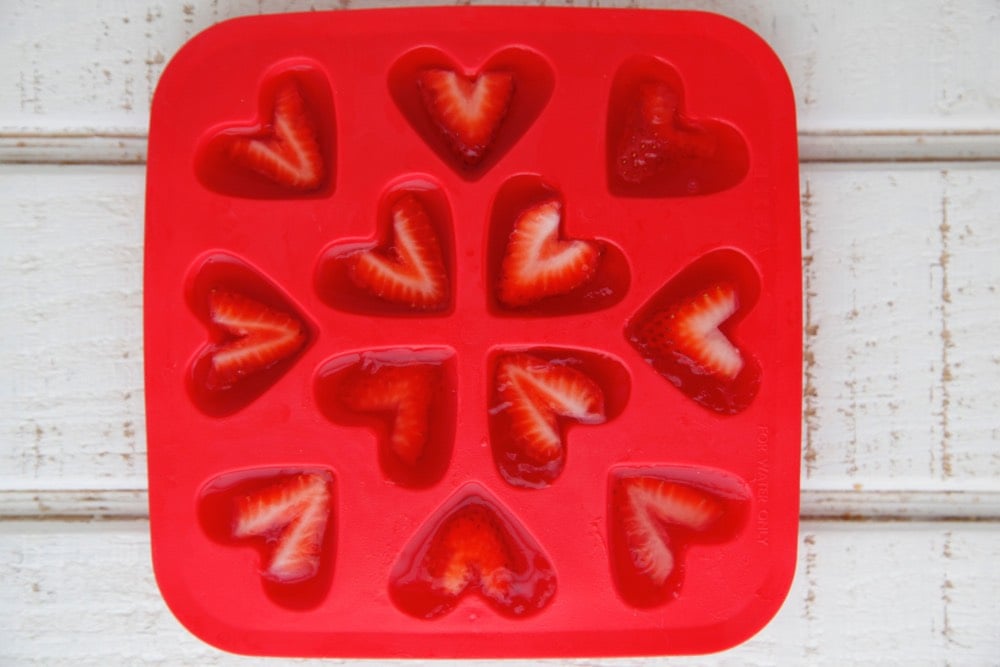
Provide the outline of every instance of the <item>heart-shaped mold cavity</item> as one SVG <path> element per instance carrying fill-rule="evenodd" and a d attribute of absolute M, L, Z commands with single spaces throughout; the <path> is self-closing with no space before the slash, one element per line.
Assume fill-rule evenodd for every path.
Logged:
<path fill-rule="evenodd" d="M 627 294 L 630 278 L 628 263 L 623 254 L 615 245 L 606 240 L 575 238 L 564 229 L 573 226 L 573 212 L 567 206 L 559 190 L 536 175 L 523 174 L 508 179 L 496 194 L 491 213 L 487 257 L 487 284 L 491 286 L 488 298 L 490 310 L 497 315 L 546 317 L 596 311 L 614 305 Z"/>
<path fill-rule="evenodd" d="M 496 52 L 475 69 L 461 65 L 441 50 L 425 46 L 413 50 L 400 57 L 391 68 L 388 79 L 390 94 L 407 121 L 441 159 L 466 180 L 477 180 L 502 158 L 529 128 L 545 106 L 552 92 L 554 80 L 551 66 L 540 54 L 523 47 L 509 47 Z"/>
<path fill-rule="evenodd" d="M 317 268 L 316 289 L 322 300 L 332 307 L 343 311 L 371 315 L 412 315 L 445 314 L 453 308 L 452 284 L 454 247 L 450 208 L 441 188 L 425 179 L 410 179 L 395 185 L 384 194 L 377 209 L 377 239 L 337 241 L 322 252 Z"/>
<path fill-rule="evenodd" d="M 685 554 L 690 546 L 716 544 L 733 539 L 744 524 L 749 502 L 749 492 L 745 483 L 729 473 L 701 468 L 657 466 L 653 467 L 623 467 L 612 470 L 609 476 L 609 546 L 613 579 L 620 595 L 629 604 L 636 607 L 654 607 L 677 597 L 686 569 Z"/>
<path fill-rule="evenodd" d="M 490 441 L 496 466 L 506 481 L 514 486 L 540 488 L 553 483 L 565 467 L 570 431 L 577 425 L 593 425 L 605 423 L 620 414 L 627 402 L 631 384 L 628 372 L 620 361 L 599 352 L 566 348 L 539 347 L 523 349 L 497 349 L 492 352 L 487 363 L 491 380 L 491 391 L 488 405 Z"/>
<path fill-rule="evenodd" d="M 334 141 L 335 133 L 334 105 L 326 77 L 312 63 L 297 60 L 283 63 L 266 74 L 259 88 L 259 109 L 257 118 L 247 122 L 226 123 L 207 132 L 196 153 L 195 170 L 199 181 L 209 189 L 230 196 L 265 199 L 327 196 L 332 192 L 335 173 Z"/>
<path fill-rule="evenodd" d="M 454 442 L 457 397 L 455 356 L 453 350 L 442 348 L 407 349 L 398 348 L 349 353 L 332 358 L 321 365 L 317 372 L 315 387 L 317 402 L 324 415 L 334 423 L 372 429 L 377 435 L 379 464 L 384 475 L 395 483 L 410 487 L 427 487 L 440 480 L 448 466 Z"/>
<path fill-rule="evenodd" d="M 760 290 L 760 279 L 757 270 L 745 255 L 733 249 L 719 249 L 703 256 L 684 269 L 655 294 L 626 324 L 625 335 L 629 342 L 657 372 L 698 404 L 721 414 L 734 414 L 745 409 L 757 395 L 761 379 L 761 368 L 755 357 L 738 345 L 734 337 L 736 325 L 756 303 Z"/>
<path fill-rule="evenodd" d="M 188 374 L 188 390 L 195 404 L 205 413 L 214 416 L 224 416 L 244 408 L 272 386 L 295 362 L 312 342 L 314 327 L 281 289 L 261 273 L 242 260 L 224 253 L 214 253 L 199 261 L 188 282 L 187 299 L 190 308 L 208 329 L 209 341 L 195 355 Z"/>
<path fill-rule="evenodd" d="M 216 477 L 203 487 L 199 495 L 198 514 L 202 528 L 215 542 L 229 546 L 252 545 L 259 553 L 259 576 L 269 597 L 282 606 L 293 608 L 311 608 L 319 604 L 328 591 L 333 574 L 335 547 L 334 512 L 334 476 L 328 469 L 309 467 L 279 467 L 233 471 Z M 248 571 L 248 578 L 255 575 Z"/>
<path fill-rule="evenodd" d="M 748 172 L 749 159 L 746 141 L 734 127 L 716 118 L 693 118 L 685 110 L 683 82 L 675 69 L 664 61 L 650 56 L 636 56 L 625 62 L 616 74 L 611 88 L 607 124 L 607 164 L 609 187 L 613 195 L 637 197 L 674 197 L 710 194 L 738 185 Z"/>
<path fill-rule="evenodd" d="M 392 600 L 403 612 L 419 618 L 432 619 L 452 611 L 464 595 L 475 592 L 500 614 L 507 617 L 522 618 L 536 614 L 551 602 L 556 590 L 556 574 L 549 560 L 535 540 L 510 512 L 477 483 L 470 483 L 462 488 L 427 520 L 400 555 L 390 574 L 389 591 Z"/>

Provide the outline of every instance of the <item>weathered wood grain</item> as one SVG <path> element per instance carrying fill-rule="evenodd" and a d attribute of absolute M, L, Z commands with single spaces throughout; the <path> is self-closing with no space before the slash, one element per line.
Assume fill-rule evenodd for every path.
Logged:
<path fill-rule="evenodd" d="M 145 474 L 142 357 L 141 346 L 143 169 L 31 167 L 0 170 L 0 284 L 4 284 L 0 320 L 4 343 L 0 348 L 0 440 L 0 488 L 137 488 Z"/>
<path fill-rule="evenodd" d="M 833 3 L 822 0 L 598 0 L 558 3 L 524 0 L 508 4 L 555 4 L 585 6 L 701 9 L 726 15 L 746 24 L 771 44 L 785 64 L 796 92 L 801 128 L 809 132 L 906 131 L 1000 131 L 997 91 L 1000 87 L 1000 42 L 995 38 L 1000 7 L 994 0 L 888 0 L 874 4 L 855 0 Z M 185 41 L 205 28 L 232 17 L 251 14 L 405 5 L 402 0 L 286 0 L 264 3 L 254 0 L 196 0 L 168 4 L 153 0 L 114 0 L 61 3 L 58 7 L 31 0 L 9 0 L 0 27 L 0 121 L 0 134 L 71 132 L 91 134 L 145 134 L 150 98 L 164 66 Z"/>
<path fill-rule="evenodd" d="M 997 431 L 992 416 L 1000 412 L 1000 362 L 997 345 L 1000 323 L 993 313 L 1000 279 L 994 252 L 1000 245 L 1000 173 L 993 168 L 944 165 L 888 169 L 817 166 L 803 171 L 803 233 L 805 260 L 806 322 L 805 472 L 807 480 L 896 488 L 961 489 L 966 480 L 978 480 L 994 488 L 1000 476 Z"/>
<path fill-rule="evenodd" d="M 695 658 L 589 659 L 560 662 L 581 667 L 648 667 L 670 664 L 727 665 L 821 664 L 994 664 L 1000 652 L 1000 633 L 993 610 L 1000 591 L 1000 570 L 993 565 L 1000 556 L 1000 541 L 995 524 L 908 524 L 805 522 L 802 527 L 798 572 L 786 603 L 772 623 L 749 642 L 725 654 Z M 186 633 L 160 599 L 151 570 L 146 522 L 73 523 L 33 522 L 0 523 L 0 664 L 60 666 L 270 664 L 263 660 L 237 657 L 219 652 Z M 459 663 L 418 661 L 398 665 L 443 665 Z M 500 667 L 501 662 L 485 661 L 471 664 Z"/>

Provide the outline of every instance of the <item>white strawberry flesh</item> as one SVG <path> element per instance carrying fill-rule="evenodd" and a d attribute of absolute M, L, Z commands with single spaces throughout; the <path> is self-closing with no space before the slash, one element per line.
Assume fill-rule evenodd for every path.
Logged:
<path fill-rule="evenodd" d="M 316 574 L 320 565 L 323 541 L 331 508 L 331 495 L 327 480 L 321 474 L 301 474 L 280 481 L 253 494 L 238 499 L 232 536 L 239 538 L 264 537 L 271 548 L 267 565 L 262 574 L 267 578 L 282 583 L 291 583 L 310 578 Z"/>

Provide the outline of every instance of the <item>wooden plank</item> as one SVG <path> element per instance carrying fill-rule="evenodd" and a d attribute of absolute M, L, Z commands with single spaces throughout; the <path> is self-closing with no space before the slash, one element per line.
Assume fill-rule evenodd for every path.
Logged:
<path fill-rule="evenodd" d="M 1000 434 L 991 417 L 1000 412 L 1000 361 L 995 350 L 1000 324 L 994 314 L 1000 273 L 992 250 L 1000 246 L 1000 168 L 985 165 L 809 166 L 803 169 L 803 233 L 806 285 L 804 486 L 819 517 L 856 513 L 864 496 L 848 497 L 841 492 L 898 492 L 897 501 L 875 502 L 878 517 L 904 511 L 907 492 L 946 492 L 940 500 L 951 505 L 930 515 L 951 517 L 969 497 L 982 497 L 969 512 L 978 517 L 995 511 L 994 493 L 1000 491 Z M 0 348 L 0 489 L 18 493 L 0 497 L 0 514 L 21 515 L 39 493 L 43 504 L 64 508 L 74 502 L 74 493 L 110 491 L 112 496 L 85 503 L 84 515 L 109 514 L 101 506 L 117 507 L 116 493 L 133 494 L 145 488 L 141 315 L 143 168 L 135 167 L 33 166 L 0 166 L 0 280 L 4 286 L 0 322 L 7 343 Z M 132 495 L 129 516 L 140 510 L 145 500 Z M 46 495 L 68 489 L 70 496 Z"/>
<path fill-rule="evenodd" d="M 787 601 L 772 623 L 746 644 L 718 655 L 693 658 L 591 659 L 572 662 L 590 667 L 649 667 L 678 664 L 716 665 L 831 664 L 873 664 L 887 661 L 900 664 L 994 664 L 1000 652 L 1000 628 L 992 611 L 1000 593 L 1000 569 L 993 566 L 1000 556 L 1000 527 L 996 524 L 805 522 L 801 528 L 798 572 Z M 0 660 L 2 664 L 61 666 L 160 664 L 236 665 L 270 663 L 221 653 L 189 635 L 172 616 L 160 598 L 152 575 L 146 521 L 94 523 L 0 523 Z M 459 664 L 419 661 L 390 663 L 400 665 Z M 495 667 L 508 663 L 484 661 L 467 664 Z"/>
<path fill-rule="evenodd" d="M 1000 409 L 1000 359 L 995 352 L 1000 323 L 993 313 L 1000 279 L 993 252 L 1000 244 L 1000 172 L 994 168 L 904 167 L 890 169 L 815 166 L 802 172 L 806 307 L 805 478 L 839 486 L 883 487 L 882 479 L 909 488 L 935 489 L 960 488 L 957 478 L 981 480 L 994 487 L 1000 477 L 1000 458 L 996 455 L 1000 432 L 988 422 Z"/>
<path fill-rule="evenodd" d="M 144 170 L 137 168 L 53 167 L 0 168 L 0 284 L 4 285 L 0 299 L 0 325 L 5 341 L 0 348 L 0 440 L 0 487 L 7 488 L 136 488 L 144 485 L 145 465 L 142 358 L 142 259 Z"/>
<path fill-rule="evenodd" d="M 907 131 L 1000 131 L 997 91 L 1000 87 L 1000 42 L 995 37 L 1000 8 L 994 0 L 889 0 L 877 3 L 786 0 L 592 0 L 564 3 L 586 6 L 702 9 L 730 16 L 755 30 L 772 45 L 785 64 L 796 92 L 801 127 L 808 132 Z M 112 0 L 65 3 L 54 17 L 51 5 L 30 0 L 11 0 L 6 4 L 0 34 L 0 89 L 10 93 L 0 96 L 0 133 L 145 134 L 151 95 L 163 68 L 182 44 L 202 30 L 225 19 L 251 14 L 403 5 L 401 0 L 287 0 L 265 3 L 248 0 L 193 0 L 183 3 L 163 3 L 156 0 Z M 544 4 L 544 0 L 524 0 L 511 4 Z"/>

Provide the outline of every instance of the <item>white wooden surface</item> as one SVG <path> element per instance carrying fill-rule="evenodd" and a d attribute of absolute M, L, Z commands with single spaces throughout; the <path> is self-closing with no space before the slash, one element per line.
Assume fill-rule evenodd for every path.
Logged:
<path fill-rule="evenodd" d="M 1000 664 L 1000 330 L 1000 4 L 997 0 L 913 1 L 739 0 L 642 2 L 581 5 L 703 8 L 732 16 L 753 28 L 773 45 L 793 78 L 800 117 L 805 304 L 805 373 L 801 560 L 792 593 L 776 620 L 752 641 L 726 654 L 679 661 L 697 664 Z M 141 324 L 142 220 L 146 120 L 151 92 L 169 57 L 192 35 L 215 22 L 243 14 L 385 6 L 376 2 L 96 0 L 55 2 L 0 0 L 0 407 L 0 665 L 256 664 L 262 661 L 227 656 L 188 636 L 161 603 L 150 572 L 146 516 Z M 663 665 L 664 659 L 566 661 L 576 665 Z"/>

